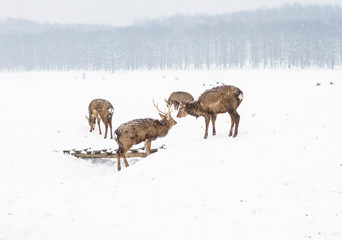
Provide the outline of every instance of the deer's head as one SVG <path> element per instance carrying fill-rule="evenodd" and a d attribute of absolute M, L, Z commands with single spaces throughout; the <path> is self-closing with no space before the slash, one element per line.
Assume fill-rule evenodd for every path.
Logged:
<path fill-rule="evenodd" d="M 162 121 L 166 123 L 169 127 L 170 128 L 178 123 L 172 118 L 171 114 L 172 110 L 171 109 L 170 110 L 171 106 L 167 101 L 165 98 L 164 102 L 165 101 L 168 108 L 168 109 L 167 113 L 165 110 L 164 112 L 162 111 L 158 108 L 158 104 L 156 105 L 153 100 L 153 103 L 154 105 L 158 111 L 159 114 L 162 119 Z"/>
<path fill-rule="evenodd" d="M 186 104 L 181 103 L 179 109 L 177 116 L 177 118 L 180 118 L 185 117 L 189 114 L 188 113 L 186 110 Z"/>
<path fill-rule="evenodd" d="M 92 130 L 96 129 L 95 128 L 96 120 L 97 119 L 91 116 L 90 117 L 86 116 L 84 117 L 87 119 L 88 123 Z"/>

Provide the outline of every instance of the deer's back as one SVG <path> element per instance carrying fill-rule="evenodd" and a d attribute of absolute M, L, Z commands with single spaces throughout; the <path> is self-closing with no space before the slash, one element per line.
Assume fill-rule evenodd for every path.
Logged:
<path fill-rule="evenodd" d="M 176 101 L 184 103 L 193 101 L 194 99 L 192 95 L 186 92 L 178 91 L 179 92 L 174 92 L 170 95 L 169 100 L 170 101 Z"/>
<path fill-rule="evenodd" d="M 238 95 L 243 92 L 238 88 L 234 86 L 229 85 L 225 85 L 216 87 L 207 90 L 203 93 L 202 93 L 198 100 L 199 106 L 201 109 L 209 112 L 216 113 L 222 113 L 227 112 L 228 108 L 235 108 L 235 109 L 239 106 L 240 102 L 239 98 L 238 100 Z"/>
<path fill-rule="evenodd" d="M 105 111 L 110 111 L 110 109 L 113 109 L 114 111 L 113 105 L 108 101 L 104 99 L 93 99 L 89 105 L 89 111 L 95 112 L 95 111 L 100 114 L 104 112 Z"/>
<path fill-rule="evenodd" d="M 115 132 L 117 137 L 118 142 L 125 141 L 131 141 L 134 143 L 132 144 L 137 144 L 147 139 L 154 140 L 159 137 L 162 133 L 161 131 L 164 130 L 163 124 L 160 120 L 156 120 L 151 118 L 147 118 L 143 119 L 136 119 L 125 123 L 121 125 L 117 128 Z"/>

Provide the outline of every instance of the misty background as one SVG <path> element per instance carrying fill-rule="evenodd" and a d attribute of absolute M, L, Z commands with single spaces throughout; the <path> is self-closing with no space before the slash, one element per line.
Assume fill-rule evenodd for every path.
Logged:
<path fill-rule="evenodd" d="M 258 10 L 253 10 L 213 15 L 203 14 L 188 15 L 180 14 L 174 16 L 137 20 L 131 25 L 118 27 L 102 24 L 97 25 L 85 24 L 62 24 L 44 23 L 16 18 L 10 18 L 0 21 L 0 71 L 65 70 L 105 70 L 114 72 L 118 70 L 159 69 L 223 69 L 246 68 L 326 68 L 332 69 L 342 65 L 342 8 L 337 5 L 312 5 L 288 4 L 275 8 L 262 8 Z"/>

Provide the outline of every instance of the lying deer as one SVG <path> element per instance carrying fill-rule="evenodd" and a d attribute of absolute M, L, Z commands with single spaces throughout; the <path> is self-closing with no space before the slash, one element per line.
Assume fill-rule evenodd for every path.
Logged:
<path fill-rule="evenodd" d="M 117 168 L 119 172 L 121 169 L 121 165 L 120 160 L 122 156 L 126 167 L 129 167 L 125 154 L 133 145 L 138 144 L 145 141 L 145 146 L 146 156 L 150 155 L 151 142 L 157 138 L 166 136 L 168 132 L 177 122 L 171 117 L 170 106 L 171 105 L 167 104 L 168 108 L 168 112 L 162 112 L 154 102 L 153 103 L 158 111 L 161 118 L 161 120 L 157 120 L 149 118 L 141 119 L 136 119 L 125 123 L 121 125 L 115 130 L 114 137 L 119 147 L 117 151 Z"/>
<path fill-rule="evenodd" d="M 177 115 L 178 118 L 184 117 L 188 114 L 196 117 L 202 116 L 205 118 L 205 122 L 206 126 L 204 138 L 207 139 L 208 135 L 208 127 L 210 120 L 212 121 L 213 131 L 213 135 L 216 135 L 215 123 L 217 114 L 229 112 L 231 119 L 231 126 L 229 134 L 229 137 L 232 136 L 233 129 L 235 125 L 235 129 L 233 137 L 237 137 L 240 117 L 236 110 L 240 104 L 243 98 L 243 92 L 238 88 L 233 86 L 227 85 L 223 85 L 207 90 L 201 94 L 198 100 L 188 103 L 179 105 L 181 106 Z"/>
<path fill-rule="evenodd" d="M 192 102 L 194 99 L 192 95 L 186 92 L 178 91 L 177 92 L 173 92 L 170 96 L 167 101 L 169 105 L 174 105 L 174 109 L 177 110 L 178 110 L 179 106 L 181 103 L 186 104 L 184 103 Z"/>
<path fill-rule="evenodd" d="M 90 126 L 90 132 L 92 132 L 95 128 L 96 123 L 96 119 L 97 119 L 99 131 L 99 134 L 102 134 L 100 125 L 100 121 L 102 120 L 105 126 L 105 134 L 104 138 L 108 137 L 107 136 L 108 126 L 109 124 L 110 128 L 111 139 L 113 139 L 112 130 L 112 117 L 114 113 L 114 109 L 111 103 L 108 101 L 104 99 L 95 99 L 90 102 L 88 109 L 89 111 L 89 117 L 86 116 L 86 120 L 87 119 Z"/>

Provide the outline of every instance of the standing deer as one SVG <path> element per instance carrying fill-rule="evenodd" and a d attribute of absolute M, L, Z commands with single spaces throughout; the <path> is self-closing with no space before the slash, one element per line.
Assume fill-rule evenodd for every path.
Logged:
<path fill-rule="evenodd" d="M 90 126 L 90 132 L 91 132 L 95 129 L 96 123 L 96 119 L 97 119 L 99 131 L 99 134 L 102 134 L 100 125 L 101 119 L 105 125 L 105 134 L 104 138 L 108 137 L 107 136 L 108 126 L 109 124 L 110 128 L 111 139 L 113 139 L 112 130 L 112 118 L 114 113 L 114 109 L 111 103 L 108 101 L 104 99 L 95 99 L 90 102 L 88 109 L 89 111 L 89 117 L 86 116 L 86 120 L 87 119 Z"/>
<path fill-rule="evenodd" d="M 159 137 L 163 137 L 167 135 L 168 131 L 177 123 L 171 116 L 170 105 L 168 105 L 168 112 L 162 112 L 158 107 L 153 101 L 154 105 L 158 111 L 161 118 L 161 120 L 157 120 L 149 118 L 141 119 L 136 119 L 125 123 L 121 125 L 115 130 L 114 137 L 119 147 L 117 151 L 117 168 L 119 172 L 121 169 L 121 165 L 120 160 L 122 156 L 126 167 L 129 167 L 125 154 L 133 145 L 138 144 L 145 141 L 145 146 L 146 156 L 150 155 L 151 142 Z"/>
<path fill-rule="evenodd" d="M 181 103 L 186 104 L 184 103 L 192 102 L 194 99 L 192 95 L 186 92 L 178 91 L 177 92 L 173 92 L 170 96 L 167 101 L 169 105 L 174 105 L 174 109 L 177 110 L 178 110 L 179 106 Z"/>
<path fill-rule="evenodd" d="M 231 119 L 231 126 L 229 134 L 229 137 L 232 136 L 233 129 L 235 125 L 235 129 L 233 137 L 237 137 L 240 117 L 236 110 L 240 104 L 243 98 L 243 92 L 238 88 L 234 86 L 228 85 L 224 85 L 216 87 L 207 90 L 201 94 L 197 101 L 189 102 L 191 103 L 181 104 L 179 111 L 177 115 L 178 118 L 184 117 L 188 114 L 197 117 L 202 116 L 205 118 L 205 122 L 206 126 L 204 138 L 207 139 L 208 135 L 208 127 L 210 120 L 212 121 L 213 131 L 213 135 L 216 135 L 215 123 L 217 114 L 229 112 Z"/>

